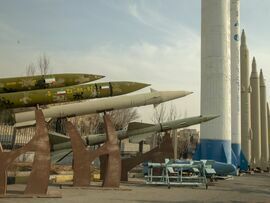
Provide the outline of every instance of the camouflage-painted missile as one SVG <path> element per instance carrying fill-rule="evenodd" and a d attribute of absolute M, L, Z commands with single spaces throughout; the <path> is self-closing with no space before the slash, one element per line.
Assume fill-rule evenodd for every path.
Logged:
<path fill-rule="evenodd" d="M 156 133 L 163 132 L 171 130 L 183 128 L 212 120 L 219 116 L 196 116 L 198 117 L 193 117 L 175 120 L 154 125 L 154 124 L 141 123 L 137 122 L 130 123 L 127 130 L 117 131 L 117 135 L 119 140 L 126 139 L 124 138 L 129 138 L 130 142 L 134 142 L 137 143 Z M 67 149 L 71 149 L 70 138 L 61 134 L 49 131 L 49 133 L 51 146 L 53 151 Z M 106 134 L 96 134 L 94 135 L 90 135 L 82 137 L 85 142 L 89 145 L 95 145 L 104 143 L 106 140 Z"/>
<path fill-rule="evenodd" d="M 46 119 L 51 118 L 69 117 L 76 116 L 98 113 L 120 109 L 150 105 L 154 105 L 155 106 L 161 103 L 183 97 L 193 93 L 192 92 L 184 91 L 158 91 L 152 90 L 152 93 L 147 93 L 139 94 L 135 95 L 121 96 L 83 101 L 79 103 L 64 104 L 52 106 L 42 110 Z M 23 125 L 33 124 L 35 119 L 35 115 L 34 111 L 26 111 L 28 112 L 15 113 L 14 117 L 15 123 L 19 126 L 25 126 Z"/>
<path fill-rule="evenodd" d="M 33 90 L 40 89 L 52 88 L 56 88 L 75 85 L 81 84 L 89 82 L 103 78 L 105 76 L 89 74 L 69 73 L 65 73 L 67 74 L 62 74 L 42 75 L 30 76 L 20 77 L 4 78 L 0 78 L 0 93 L 5 93 L 16 92 Z"/>
<path fill-rule="evenodd" d="M 29 107 L 39 105 L 44 105 L 56 103 L 68 102 L 96 98 L 115 96 L 126 94 L 143 88 L 149 86 L 149 84 L 139 83 L 133 82 L 122 81 L 118 82 L 109 82 L 88 84 L 73 86 L 58 88 L 37 90 L 27 91 L 21 92 L 7 93 L 0 94 L 0 109 L 16 108 L 25 107 Z"/>

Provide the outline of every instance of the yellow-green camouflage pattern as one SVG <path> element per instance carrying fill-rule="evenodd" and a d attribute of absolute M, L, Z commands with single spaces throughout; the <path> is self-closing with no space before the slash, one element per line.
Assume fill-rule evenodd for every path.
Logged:
<path fill-rule="evenodd" d="M 90 74 L 66 73 L 67 74 L 62 74 L 42 75 L 30 76 L 22 77 L 4 78 L 0 78 L 0 93 L 7 93 L 14 92 L 27 91 L 41 89 L 52 88 L 56 88 L 75 85 L 81 84 L 97 80 L 104 77 L 104 76 Z"/>
<path fill-rule="evenodd" d="M 37 90 L 9 93 L 4 93 L 0 94 L 0 109 L 18 108 L 25 107 L 29 107 L 39 105 L 44 105 L 56 103 L 69 102 L 97 98 L 113 96 L 121 95 L 129 93 L 143 88 L 150 85 L 142 83 L 130 82 L 120 81 L 122 82 L 108 82 L 88 84 L 73 86 L 58 88 Z"/>

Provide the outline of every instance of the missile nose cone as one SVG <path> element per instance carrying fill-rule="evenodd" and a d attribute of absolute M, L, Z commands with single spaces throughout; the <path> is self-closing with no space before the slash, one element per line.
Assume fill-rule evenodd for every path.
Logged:
<path fill-rule="evenodd" d="M 242 45 L 246 45 L 246 37 L 244 29 L 243 29 L 241 37 L 241 43 Z"/>
<path fill-rule="evenodd" d="M 205 116 L 207 121 L 209 121 L 217 118 L 221 116 L 217 115 L 207 115 L 209 116 Z"/>
<path fill-rule="evenodd" d="M 96 80 L 104 78 L 106 76 L 100 75 L 95 75 Z"/>
<path fill-rule="evenodd" d="M 257 66 L 255 57 L 253 57 L 252 64 L 252 70 L 251 77 L 254 77 L 252 78 L 256 77 L 257 78 L 258 77 L 257 70 Z"/>
<path fill-rule="evenodd" d="M 77 74 L 77 78 L 74 80 L 79 84 L 81 84 L 91 82 L 102 78 L 106 76 L 99 75 L 89 74 Z"/>
<path fill-rule="evenodd" d="M 255 68 L 256 69 L 257 64 L 256 63 L 256 59 L 257 58 L 253 57 L 252 64 L 252 68 Z"/>
<path fill-rule="evenodd" d="M 148 86 L 150 86 L 150 84 L 134 82 L 122 81 L 124 82 L 111 82 L 112 90 L 112 95 L 114 96 L 126 94 L 139 90 Z"/>
<path fill-rule="evenodd" d="M 185 91 L 186 96 L 194 93 L 195 92 Z"/>
<path fill-rule="evenodd" d="M 165 101 L 173 100 L 179 98 L 184 97 L 193 93 L 194 92 L 184 91 L 166 91 L 168 92 L 164 92 L 160 95 L 162 95 L 162 100 Z"/>
<path fill-rule="evenodd" d="M 265 86 L 265 82 L 262 69 L 260 71 L 260 85 L 261 87 Z"/>
<path fill-rule="evenodd" d="M 84 78 L 89 80 L 90 81 L 98 80 L 105 77 L 106 76 L 100 75 L 86 74 L 84 74 Z"/>

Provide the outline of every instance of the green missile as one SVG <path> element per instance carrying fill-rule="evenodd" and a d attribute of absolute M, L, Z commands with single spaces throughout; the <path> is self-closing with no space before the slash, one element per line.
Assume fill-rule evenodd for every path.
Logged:
<path fill-rule="evenodd" d="M 140 83 L 134 82 L 120 81 L 118 82 L 108 82 L 88 84 L 73 86 L 58 88 L 37 90 L 27 91 L 21 92 L 7 93 L 0 94 L 0 109 L 18 108 L 25 107 L 29 107 L 39 105 L 44 105 L 57 103 L 77 101 L 96 98 L 116 96 L 125 94 L 136 91 L 145 87 L 149 86 L 149 84 Z"/>
<path fill-rule="evenodd" d="M 69 73 L 64 74 L 43 75 L 29 76 L 22 77 L 4 78 L 0 78 L 0 93 L 5 93 L 16 92 L 33 90 L 40 89 L 52 88 L 56 88 L 75 85 L 81 84 L 89 82 L 103 78 L 104 76 L 99 75 L 87 74 Z"/>
<path fill-rule="evenodd" d="M 119 140 L 122 140 L 128 138 L 133 143 L 137 143 L 142 140 L 144 140 L 148 137 L 156 133 L 165 132 L 171 130 L 179 129 L 202 123 L 207 122 L 216 118 L 220 116 L 212 115 L 206 116 L 200 116 L 192 117 L 170 121 L 163 123 L 156 124 L 140 123 L 136 122 L 130 123 L 127 129 L 116 132 Z M 53 151 L 52 156 L 52 160 L 54 163 L 58 161 L 68 153 L 72 151 L 70 139 L 68 136 L 60 134 L 55 132 L 49 131 L 49 135 L 51 147 L 52 151 Z M 106 140 L 106 134 L 96 134 L 94 135 L 83 136 L 82 138 L 85 144 L 92 145 L 103 144 Z"/>

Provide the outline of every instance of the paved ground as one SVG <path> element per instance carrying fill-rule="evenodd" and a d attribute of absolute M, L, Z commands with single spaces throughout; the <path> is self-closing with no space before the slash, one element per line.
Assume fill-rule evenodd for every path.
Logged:
<path fill-rule="evenodd" d="M 92 203 L 106 202 L 119 203 L 126 202 L 131 203 L 135 202 L 142 203 L 152 203 L 157 202 L 161 203 L 180 202 L 232 202 L 236 203 L 243 202 L 270 202 L 270 173 L 264 174 L 247 175 L 239 177 L 234 177 L 233 180 L 227 180 L 219 181 L 213 186 L 209 186 L 208 190 L 202 187 L 197 188 L 183 187 L 173 187 L 169 189 L 163 186 L 149 186 L 142 184 L 121 184 L 121 188 L 118 190 L 104 190 L 99 187 L 81 188 L 64 187 L 60 189 L 54 186 L 50 186 L 50 191 L 60 191 L 62 194 L 62 198 L 10 198 L 0 199 L 0 203 L 9 203 L 14 202 L 18 203 L 25 202 L 30 203 L 35 202 L 42 202 L 59 203 L 57 202 L 69 203 L 94 202 Z M 22 190 L 26 186 L 20 185 L 8 186 L 9 191 L 14 190 Z"/>

